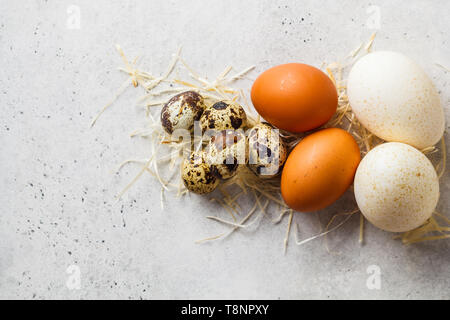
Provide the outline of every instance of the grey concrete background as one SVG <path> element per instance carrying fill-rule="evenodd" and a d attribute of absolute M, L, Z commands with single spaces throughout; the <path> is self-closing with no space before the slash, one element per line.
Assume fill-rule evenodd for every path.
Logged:
<path fill-rule="evenodd" d="M 204 218 L 207 212 L 222 210 L 202 197 L 169 199 L 164 210 L 160 209 L 158 184 L 149 176 L 144 177 L 120 203 L 114 203 L 114 197 L 140 169 L 131 165 L 117 175 L 112 173 L 113 168 L 127 157 L 148 157 L 149 151 L 145 141 L 129 138 L 128 133 L 144 123 L 141 110 L 133 105 L 138 93 L 130 88 L 91 130 L 89 122 L 126 77 L 114 70 L 121 62 L 112 45 L 119 42 L 130 56 L 144 54 L 144 65 L 158 73 L 163 73 L 176 47 L 183 45 L 183 55 L 194 68 L 213 77 L 231 62 L 237 69 L 257 64 L 254 76 L 269 66 L 290 61 L 300 61 L 319 66 L 323 60 L 331 61 L 344 56 L 372 33 L 379 10 L 379 28 L 375 48 L 401 51 L 418 61 L 433 79 L 440 92 L 450 123 L 450 74 L 434 64 L 450 65 L 450 45 L 448 41 L 450 6 L 448 1 L 215 1 L 14 1 L 0 0 L 0 105 L 2 109 L 0 116 L 0 298 L 134 299 L 193 298 L 345 299 L 350 298 L 450 298 L 450 240 L 405 247 L 390 234 L 367 226 L 365 246 L 358 245 L 358 218 L 354 216 L 346 226 L 329 237 L 330 248 L 341 253 L 328 253 L 321 239 L 297 248 L 293 234 L 287 254 L 283 255 L 282 244 L 287 221 L 275 226 L 265 218 L 256 231 L 237 233 L 223 241 L 198 246 L 194 241 L 227 229 Z M 298 214 L 295 219 L 300 225 L 300 238 L 317 233 L 314 215 Z M 441 197 L 438 210 L 449 213 L 450 176 L 446 174 L 441 184 Z M 373 291 L 366 286 L 369 265 L 377 265 L 381 273 L 381 288 Z M 353 204 L 350 192 L 322 216 Z M 72 4 L 80 10 L 80 29 L 70 29 L 74 11 L 68 10 Z M 71 282 L 79 270 L 80 288 Z M 243 87 L 249 89 L 252 82 L 243 82 Z"/>

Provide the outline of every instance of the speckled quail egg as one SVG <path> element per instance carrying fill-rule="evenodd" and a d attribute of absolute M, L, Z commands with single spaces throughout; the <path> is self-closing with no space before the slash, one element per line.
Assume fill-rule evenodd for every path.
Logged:
<path fill-rule="evenodd" d="M 247 164 L 246 136 L 242 130 L 230 130 L 223 130 L 212 136 L 206 150 L 206 157 L 207 163 L 215 167 L 214 173 L 218 178 L 225 179 L 232 178 L 237 172 L 239 166 Z"/>
<path fill-rule="evenodd" d="M 244 128 L 247 123 L 247 117 L 245 112 L 243 108 L 238 104 L 234 102 L 229 102 L 219 101 L 210 107 L 206 109 L 200 119 L 200 126 L 204 134 L 208 130 L 214 130 L 237 129 Z"/>
<path fill-rule="evenodd" d="M 215 190 L 219 183 L 219 181 L 214 173 L 215 168 L 210 165 L 206 162 L 206 155 L 204 151 L 198 151 L 192 153 L 189 158 L 184 160 L 181 167 L 182 173 L 182 179 L 187 189 L 195 193 L 199 194 L 203 194 L 211 192 Z"/>
<path fill-rule="evenodd" d="M 161 122 L 163 127 L 170 135 L 174 130 L 179 129 L 191 130 L 194 126 L 194 122 L 199 120 L 205 108 L 204 99 L 199 93 L 192 91 L 187 91 L 174 96 L 163 106 L 161 113 Z"/>
<path fill-rule="evenodd" d="M 263 178 L 270 178 L 274 177 L 280 173 L 281 169 L 285 162 L 287 157 L 287 149 L 282 139 L 279 134 L 278 130 L 268 123 L 259 123 L 250 130 L 248 135 L 249 151 L 249 168 L 257 175 Z"/>

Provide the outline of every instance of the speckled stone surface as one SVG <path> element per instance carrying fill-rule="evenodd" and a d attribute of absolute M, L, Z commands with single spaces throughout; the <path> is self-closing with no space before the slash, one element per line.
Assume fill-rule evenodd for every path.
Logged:
<path fill-rule="evenodd" d="M 294 233 L 286 255 L 282 249 L 287 219 L 277 226 L 265 217 L 256 230 L 235 233 L 226 240 L 202 245 L 194 244 L 195 240 L 225 231 L 225 227 L 204 218 L 209 212 L 220 214 L 222 208 L 205 198 L 195 196 L 179 199 L 170 198 L 161 210 L 158 183 L 148 175 L 141 179 L 119 203 L 113 198 L 140 170 L 131 166 L 114 175 L 115 166 L 128 157 L 144 158 L 151 152 L 145 141 L 129 138 L 129 133 L 144 123 L 141 109 L 135 106 L 137 92 L 130 88 L 91 130 L 89 122 L 126 78 L 115 69 L 122 64 L 113 44 L 120 43 L 130 56 L 143 54 L 143 65 L 157 73 L 163 73 L 173 52 L 182 44 L 183 55 L 195 69 L 211 76 L 218 74 L 231 63 L 238 69 L 257 64 L 252 77 L 272 65 L 300 61 L 319 66 L 324 60 L 333 61 L 346 55 L 379 28 L 374 48 L 403 52 L 418 62 L 431 77 L 439 91 L 446 110 L 447 130 L 450 117 L 450 74 L 435 64 L 450 66 L 450 45 L 448 38 L 450 5 L 448 1 L 374 1 L 249 1 L 4 1 L 0 2 L 0 103 L 2 110 L 0 117 L 0 202 L 0 298 L 49 299 L 54 298 L 75 299 L 240 298 L 305 299 L 450 298 L 450 241 L 433 242 L 405 247 L 390 234 L 367 225 L 364 246 L 357 244 L 359 217 L 353 216 L 344 227 L 328 237 L 329 253 L 321 239 L 297 248 Z M 295 216 L 301 239 L 318 233 L 317 214 L 299 214 Z M 320 213 L 323 225 L 336 210 L 353 208 L 354 196 L 350 191 L 332 207 Z M 440 185 L 439 211 L 449 213 L 450 175 L 446 173 Z M 241 83 L 249 90 L 251 81 Z"/>

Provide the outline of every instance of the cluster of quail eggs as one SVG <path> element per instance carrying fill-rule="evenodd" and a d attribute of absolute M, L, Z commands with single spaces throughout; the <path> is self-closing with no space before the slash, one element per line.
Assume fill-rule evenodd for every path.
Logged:
<path fill-rule="evenodd" d="M 164 130 L 171 135 L 176 129 L 193 130 L 195 121 L 198 121 L 203 135 L 208 137 L 206 149 L 193 152 L 188 158 L 183 161 L 181 168 L 182 179 L 187 189 L 198 194 L 204 194 L 214 191 L 221 179 L 229 179 L 237 174 L 239 167 L 247 165 L 257 175 L 263 178 L 273 177 L 279 174 L 287 156 L 287 150 L 277 131 L 267 123 L 261 123 L 253 127 L 248 133 L 248 139 L 244 131 L 248 126 L 247 116 L 241 105 L 231 101 L 219 101 L 210 106 L 205 105 L 205 99 L 198 93 L 194 91 L 188 91 L 179 94 L 170 99 L 163 107 L 161 113 L 161 122 Z"/>

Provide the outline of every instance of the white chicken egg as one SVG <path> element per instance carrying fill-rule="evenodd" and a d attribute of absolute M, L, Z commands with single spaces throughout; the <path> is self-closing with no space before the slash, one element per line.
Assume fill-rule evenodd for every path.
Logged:
<path fill-rule="evenodd" d="M 439 184 L 437 175 L 433 166 L 427 157 L 416 149 L 406 144 L 394 142 L 379 145 L 366 154 L 356 172 L 354 183 L 354 191 L 357 203 L 364 217 L 377 227 L 384 230 L 394 232 L 404 232 L 412 230 L 422 225 L 426 220 L 430 218 L 437 204 L 439 197 Z"/>
<path fill-rule="evenodd" d="M 347 91 L 350 104 L 358 120 L 370 131 L 379 137 L 387 141 L 393 141 L 407 143 L 419 149 L 431 146 L 437 143 L 443 135 L 445 124 L 444 113 L 438 93 L 429 77 L 413 60 L 400 53 L 385 51 L 379 51 L 364 56 L 354 65 L 350 72 L 347 85 Z"/>

